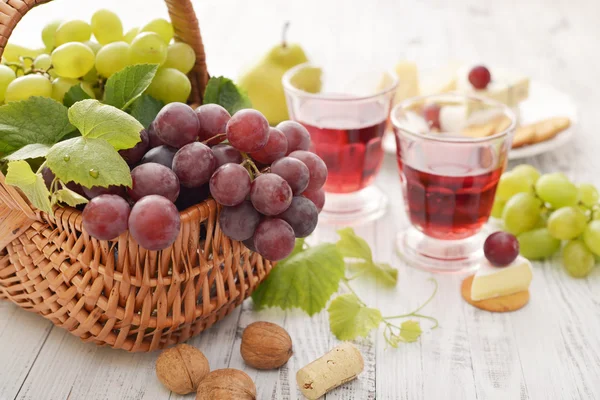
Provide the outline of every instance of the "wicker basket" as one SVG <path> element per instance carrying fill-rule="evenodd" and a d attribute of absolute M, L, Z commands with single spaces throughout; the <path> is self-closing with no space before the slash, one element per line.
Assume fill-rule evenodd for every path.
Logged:
<path fill-rule="evenodd" d="M 151 351 L 184 341 L 206 329 L 227 315 L 246 299 L 272 268 L 272 264 L 224 235 L 217 224 L 218 207 L 212 199 L 181 212 L 181 231 L 175 243 L 167 249 L 156 252 L 143 249 L 126 232 L 114 241 L 100 241 L 90 237 L 82 228 L 81 213 L 73 208 L 56 208 L 54 217 L 35 209 L 15 188 L 6 184 L 4 177 L 0 172 L 0 299 L 7 299 L 27 310 L 38 313 L 85 341 L 131 351 Z M 199 103 L 208 78 L 203 47 L 197 20 L 190 0 L 166 0 L 177 38 L 191 45 L 197 53 L 197 63 L 190 75 L 193 88 L 190 102 Z M 0 0 L 0 55 L 16 23 L 32 8 L 49 0 Z"/>

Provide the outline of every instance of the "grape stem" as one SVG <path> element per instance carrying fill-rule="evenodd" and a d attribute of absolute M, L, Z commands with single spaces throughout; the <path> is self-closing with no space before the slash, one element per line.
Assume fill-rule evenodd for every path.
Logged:
<path fill-rule="evenodd" d="M 244 159 L 242 166 L 250 166 L 252 171 L 251 171 L 254 175 L 254 177 L 260 176 L 262 174 L 261 172 L 251 158 L 246 153 L 242 152 L 241 151 L 242 156 Z"/>
<path fill-rule="evenodd" d="M 286 48 L 287 46 L 287 32 L 289 28 L 290 22 L 288 21 L 286 21 L 283 26 L 282 33 L 282 45 L 281 43 L 282 48 Z"/>
<path fill-rule="evenodd" d="M 214 140 L 217 139 L 217 140 L 222 138 L 225 137 L 226 137 L 226 133 L 220 133 L 222 134 L 218 134 L 200 143 L 206 144 L 205 145 Z"/>

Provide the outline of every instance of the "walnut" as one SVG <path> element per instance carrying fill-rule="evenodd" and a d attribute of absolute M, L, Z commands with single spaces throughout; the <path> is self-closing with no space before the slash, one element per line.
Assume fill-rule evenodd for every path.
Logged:
<path fill-rule="evenodd" d="M 257 395 L 255 384 L 249 376 L 242 371 L 234 369 L 218 369 L 208 374 L 202 381 L 198 387 L 197 391 L 196 400 L 255 400 Z"/>
<path fill-rule="evenodd" d="M 285 329 L 275 324 L 267 322 L 256 322 L 247 326 L 242 335 L 241 350 L 242 357 L 247 364 L 255 368 L 264 370 L 271 369 L 277 369 L 286 363 L 293 353 L 292 348 L 292 342 L 291 338 Z"/>
<path fill-rule="evenodd" d="M 156 362 L 156 373 L 158 378 L 165 387 L 178 394 L 187 394 L 196 390 L 200 382 L 209 374 L 210 370 L 208 360 L 201 351 L 192 346 L 185 344 L 179 344 L 176 347 L 164 350 L 159 356 Z"/>

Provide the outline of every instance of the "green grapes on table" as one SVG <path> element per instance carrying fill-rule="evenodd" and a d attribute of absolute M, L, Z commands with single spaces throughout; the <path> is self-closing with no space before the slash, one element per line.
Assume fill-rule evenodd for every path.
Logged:
<path fill-rule="evenodd" d="M 31 74 L 23 76 L 14 79 L 8 86 L 5 95 L 5 102 L 10 102 L 24 100 L 32 96 L 41 96 L 50 98 L 52 95 L 52 85 L 50 81 L 47 77 L 37 74 Z"/>
<path fill-rule="evenodd" d="M 101 48 L 96 55 L 95 67 L 98 74 L 107 78 L 129 65 L 129 53 L 130 45 L 123 41 L 118 41 L 106 45 Z"/>
<path fill-rule="evenodd" d="M 595 186 L 589 183 L 574 184 L 563 173 L 551 173 L 542 175 L 534 166 L 523 164 L 503 174 L 499 182 L 491 215 L 496 218 L 501 218 L 505 230 L 516 235 L 520 246 L 520 252 L 523 256 L 533 260 L 545 259 L 561 251 L 561 244 L 566 243 L 562 250 L 562 262 L 565 269 L 571 276 L 580 278 L 587 277 L 595 264 L 596 258 L 600 259 L 600 195 Z"/>
<path fill-rule="evenodd" d="M 47 54 L 41 54 L 35 58 L 32 65 L 34 69 L 42 71 L 46 71 L 51 68 L 52 63 L 51 56 Z"/>
<path fill-rule="evenodd" d="M 91 19 L 91 28 L 95 38 L 102 45 L 106 45 L 114 42 L 123 41 L 124 37 L 123 32 L 123 26 L 119 17 L 113 12 L 102 8 L 94 13 Z"/>
<path fill-rule="evenodd" d="M 0 65 L 0 102 L 4 102 L 7 89 L 10 83 L 16 79 L 16 75 L 14 71 L 9 67 L 5 65 Z"/>
<path fill-rule="evenodd" d="M 77 78 L 82 77 L 88 73 L 94 66 L 95 62 L 95 56 L 93 52 L 89 47 L 82 43 L 74 42 L 70 42 L 57 47 L 52 53 L 52 62 L 54 69 L 59 76 L 69 78 Z"/>
<path fill-rule="evenodd" d="M 90 25 L 84 21 L 80 20 L 71 20 L 60 24 L 56 30 L 54 38 L 55 41 L 54 45 L 57 47 L 70 42 L 85 42 L 91 39 L 92 29 Z"/>
<path fill-rule="evenodd" d="M 164 42 L 168 44 L 173 39 L 174 35 L 174 30 L 172 24 L 168 21 L 164 19 L 160 18 L 151 21 L 144 26 L 140 29 L 140 33 L 147 32 L 153 32 L 161 36 Z"/>
<path fill-rule="evenodd" d="M 187 76 L 179 70 L 172 68 L 160 68 L 146 92 L 155 98 L 164 102 L 164 103 L 179 102 L 185 102 L 191 93 L 191 83 Z"/>
<path fill-rule="evenodd" d="M 136 36 L 130 46 L 129 57 L 130 63 L 134 64 L 147 63 L 153 63 L 161 65 L 167 60 L 167 45 L 163 38 L 156 33 L 152 32 L 143 32 Z"/>
<path fill-rule="evenodd" d="M 189 73 L 194 66 L 196 60 L 196 56 L 194 51 L 192 47 L 185 43 L 181 42 L 177 42 L 168 46 L 167 53 L 167 57 L 166 61 L 163 66 L 167 68 L 174 68 L 186 74 Z"/>

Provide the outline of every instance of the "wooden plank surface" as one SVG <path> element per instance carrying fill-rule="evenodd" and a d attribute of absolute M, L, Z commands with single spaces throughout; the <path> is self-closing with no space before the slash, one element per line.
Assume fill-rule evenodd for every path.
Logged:
<path fill-rule="evenodd" d="M 424 66 L 435 66 L 450 60 L 476 61 L 515 68 L 572 95 L 580 109 L 580 126 L 573 142 L 554 152 L 526 160 L 546 172 L 561 170 L 578 182 L 589 181 L 600 187 L 600 135 L 599 104 L 600 58 L 598 50 L 600 3 L 596 0 L 507 0 L 491 2 L 476 0 L 400 2 L 390 0 L 330 2 L 315 0 L 298 2 L 225 0 L 221 2 L 196 0 L 195 5 L 201 23 L 211 74 L 235 77 L 279 39 L 281 23 L 291 19 L 290 42 L 300 41 L 313 60 L 326 62 L 336 59 L 347 65 L 370 62 L 391 67 L 402 58 L 411 58 Z M 432 331 L 426 328 L 420 342 L 389 349 L 379 332 L 357 343 L 366 359 L 366 370 L 359 379 L 328 395 L 326 399 L 600 399 L 600 267 L 587 280 L 573 280 L 561 269 L 559 260 L 536 264 L 531 303 L 524 309 L 508 315 L 491 314 L 470 307 L 460 299 L 458 277 L 436 276 L 440 290 L 426 311 L 439 319 L 440 327 Z M 193 399 L 169 393 L 157 381 L 153 372 L 156 354 L 134 355 L 86 344 L 46 321 L 5 302 L 0 302 L 0 400 L 125 399 Z M 256 381 L 260 399 L 302 399 L 295 382 L 296 371 L 338 343 L 330 333 L 326 312 L 310 318 L 301 313 L 275 310 L 255 311 L 249 301 L 202 336 L 190 340 L 208 356 L 212 368 L 241 368 Z M 398 287 L 389 290 L 376 282 L 364 282 L 357 289 L 369 305 L 378 306 L 385 316 L 409 311 L 426 299 L 431 290 L 430 274 L 404 267 L 394 251 L 394 235 L 406 225 L 394 158 L 387 155 L 377 185 L 389 195 L 391 208 L 384 219 L 355 229 L 372 246 L 376 258 L 400 267 Z M 239 352 L 242 329 L 257 319 L 275 322 L 287 328 L 294 342 L 294 355 L 285 367 L 277 371 L 257 371 L 244 365 Z M 38 47 L 40 27 L 52 18 L 89 18 L 96 4 L 77 0 L 61 0 L 41 7 L 27 16 L 17 28 L 15 42 Z M 166 13 L 162 2 L 105 0 L 101 6 L 118 11 L 128 28 Z M 335 240 L 334 230 L 321 226 L 315 238 L 320 241 Z"/>

